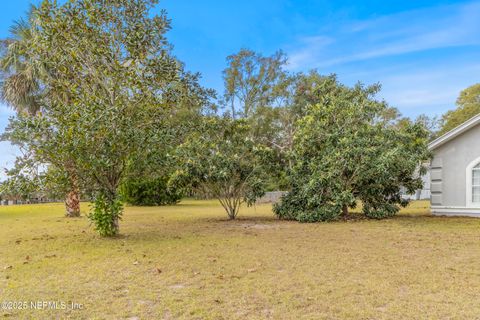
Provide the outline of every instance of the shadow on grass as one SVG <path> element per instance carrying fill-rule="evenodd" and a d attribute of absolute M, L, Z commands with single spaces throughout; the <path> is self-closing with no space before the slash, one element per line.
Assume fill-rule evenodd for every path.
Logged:
<path fill-rule="evenodd" d="M 438 216 L 427 213 L 423 214 L 401 214 L 389 219 L 403 226 L 414 227 L 416 226 L 421 227 L 428 227 L 433 230 L 448 229 L 452 230 L 457 229 L 468 228 L 472 227 L 477 228 L 480 226 L 480 219 L 474 217 L 458 216 Z"/>
<path fill-rule="evenodd" d="M 265 216 L 239 216 L 235 218 L 237 219 L 230 219 L 227 217 L 216 217 L 214 218 L 210 217 L 202 219 L 199 219 L 209 222 L 229 223 L 233 224 L 243 222 L 274 222 L 283 221 L 272 215 L 273 216 L 269 216 L 263 215 Z"/>
<path fill-rule="evenodd" d="M 402 213 L 390 218 L 377 220 L 373 219 L 368 219 L 357 213 L 360 219 L 342 220 L 331 222 L 303 223 L 295 221 L 285 220 L 280 220 L 274 215 L 240 215 L 234 220 L 228 219 L 227 215 L 206 216 L 198 216 L 192 215 L 185 219 L 175 220 L 170 220 L 165 224 L 160 224 L 158 228 L 153 228 L 148 225 L 140 225 L 138 229 L 134 231 L 130 230 L 113 239 L 130 241 L 131 240 L 150 242 L 159 241 L 159 242 L 184 240 L 195 241 L 204 237 L 208 238 L 218 232 L 217 236 L 227 231 L 248 229 L 249 230 L 272 230 L 280 228 L 287 225 L 295 226 L 308 225 L 314 225 L 343 224 L 351 226 L 358 225 L 359 229 L 364 224 L 375 224 L 378 226 L 387 225 L 392 222 L 401 228 L 420 227 L 433 230 L 463 228 L 478 228 L 480 225 L 480 219 L 471 217 L 443 216 L 436 216 L 426 212 L 420 212 L 418 213 Z"/>

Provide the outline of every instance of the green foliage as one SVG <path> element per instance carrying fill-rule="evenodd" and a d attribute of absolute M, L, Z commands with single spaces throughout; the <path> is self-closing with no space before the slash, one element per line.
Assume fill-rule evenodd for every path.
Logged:
<path fill-rule="evenodd" d="M 0 199 L 16 199 L 25 200 L 33 198 L 38 191 L 38 186 L 35 180 L 25 175 L 17 175 L 0 183 Z"/>
<path fill-rule="evenodd" d="M 296 216 L 296 220 L 300 222 L 310 223 L 314 222 L 325 221 L 330 221 L 334 220 L 338 218 L 338 212 L 342 209 L 337 206 L 339 205 L 331 204 L 324 204 L 323 206 L 315 208 L 310 211 L 305 211 L 301 212 Z"/>
<path fill-rule="evenodd" d="M 338 204 L 332 203 L 322 203 L 320 206 L 312 205 L 310 199 L 301 194 L 301 190 L 297 188 L 292 190 L 283 196 L 282 197 L 280 202 L 273 205 L 273 212 L 279 219 L 288 220 L 296 220 L 300 222 L 309 222 L 330 221 L 338 219 L 339 213 L 342 209 Z"/>
<path fill-rule="evenodd" d="M 341 217 L 348 218 L 348 208 L 354 208 L 360 200 L 363 204 L 363 214 L 370 218 L 385 218 L 393 215 L 407 203 L 401 196 L 401 187 L 411 193 L 422 187 L 421 174 L 426 170 L 422 166 L 422 162 L 429 159 L 430 155 L 427 146 L 428 132 L 421 123 L 402 120 L 398 122 L 398 113 L 390 108 L 385 103 L 374 98 L 380 86 L 365 87 L 361 85 L 350 88 L 340 85 L 334 76 L 327 78 L 316 89 L 316 104 L 307 106 L 306 115 L 298 121 L 291 158 L 293 165 L 289 175 L 293 188 L 275 208 L 275 213 L 281 218 L 312 222 L 335 220 Z"/>
<path fill-rule="evenodd" d="M 120 199 L 115 197 L 117 195 L 106 195 L 103 193 L 99 192 L 95 197 L 93 204 L 93 208 L 88 216 L 95 226 L 95 230 L 97 230 L 101 236 L 113 236 L 117 234 L 119 229 L 118 222 L 121 218 L 123 210 L 123 204 Z"/>
<path fill-rule="evenodd" d="M 251 128 L 250 136 L 257 142 L 271 148 L 275 155 L 269 169 L 268 190 L 285 190 L 290 186 L 285 176 L 285 171 L 292 166 L 286 155 L 291 151 L 294 133 L 296 129 L 295 124 L 299 117 L 303 115 L 305 106 L 311 92 L 308 88 L 314 86 L 322 77 L 315 70 L 308 74 L 293 74 L 286 71 L 287 61 L 286 55 L 280 51 L 270 56 L 265 56 L 247 49 L 243 49 L 227 58 L 227 68 L 223 71 L 225 90 L 223 104 L 229 114 L 236 118 L 242 118 L 247 120 Z"/>
<path fill-rule="evenodd" d="M 11 121 L 5 137 L 19 144 L 34 156 L 35 163 L 53 166 L 66 173 L 67 181 L 78 189 L 79 185 L 95 202 L 94 211 L 90 216 L 101 234 L 112 235 L 118 232 L 118 219 L 121 214 L 119 190 L 122 182 L 128 177 L 144 178 L 132 168 L 143 166 L 144 159 L 151 172 L 156 168 L 151 165 L 155 161 L 156 153 L 162 156 L 188 132 L 202 112 L 206 112 L 212 92 L 198 85 L 199 75 L 186 72 L 181 64 L 171 54 L 171 47 L 164 35 L 170 28 L 170 21 L 163 10 L 156 14 L 150 13 L 158 1 L 154 0 L 129 1 L 77 0 L 59 4 L 55 1 L 44 0 L 32 13 L 29 30 L 29 41 L 22 42 L 22 70 L 40 70 L 34 77 L 35 83 L 40 83 L 41 93 L 34 97 L 41 107 L 36 116 L 21 112 Z M 184 119 L 193 120 L 187 123 Z"/>
<path fill-rule="evenodd" d="M 16 159 L 14 167 L 7 170 L 5 170 L 6 180 L 0 183 L 0 198 L 5 199 L 17 199 L 26 200 L 34 197 L 36 193 L 40 190 L 44 179 L 43 175 L 37 174 L 38 168 L 34 166 L 28 154 L 25 155 Z"/>
<path fill-rule="evenodd" d="M 253 205 L 256 199 L 264 194 L 266 175 L 265 165 L 271 154 L 270 149 L 257 144 L 249 136 L 250 128 L 245 120 L 234 120 L 227 118 L 210 117 L 205 119 L 203 126 L 194 133 L 177 149 L 175 157 L 179 166 L 170 181 L 170 186 L 174 188 L 192 188 L 197 192 L 217 198 L 225 209 L 230 219 L 235 219 L 241 204 Z"/>
<path fill-rule="evenodd" d="M 363 207 L 363 212 L 366 217 L 374 219 L 380 219 L 393 216 L 398 212 L 399 208 L 395 203 L 389 203 L 385 201 L 380 203 L 366 203 Z M 408 201 L 401 199 L 399 203 L 402 207 L 407 207 Z"/>
<path fill-rule="evenodd" d="M 278 95 L 278 91 L 283 83 L 285 75 L 283 68 L 286 64 L 287 59 L 284 53 L 280 51 L 269 57 L 265 57 L 260 54 L 247 49 L 242 49 L 236 54 L 231 55 L 227 57 L 227 62 L 228 66 L 223 72 L 225 91 L 223 105 L 228 108 L 231 118 L 248 118 L 253 117 L 259 107 L 270 106 L 273 101 Z"/>
<path fill-rule="evenodd" d="M 456 101 L 457 109 L 449 111 L 442 117 L 442 125 L 439 134 L 440 135 L 444 134 L 458 126 L 464 123 L 464 122 L 477 115 L 480 114 L 480 84 L 475 84 L 463 90 L 460 94 Z"/>
<path fill-rule="evenodd" d="M 299 213 L 307 212 L 308 208 L 308 199 L 300 194 L 300 190 L 293 189 L 281 197 L 281 202 L 275 203 L 273 206 L 273 211 L 276 216 L 281 219 L 288 220 L 296 220 Z"/>
<path fill-rule="evenodd" d="M 17 157 L 15 168 L 7 172 L 8 179 L 3 185 L 3 193 L 7 192 L 11 198 L 29 198 L 47 195 L 51 198 L 64 198 L 66 194 L 74 190 L 77 183 L 75 174 L 66 170 L 58 160 L 56 152 L 50 153 L 46 150 L 39 152 L 29 146 L 32 136 L 27 133 L 16 120 L 23 119 L 29 122 L 28 118 L 39 114 L 46 106 L 42 104 L 42 96 L 45 92 L 42 78 L 48 71 L 48 66 L 42 63 L 41 58 L 35 55 L 31 45 L 36 40 L 34 27 L 37 10 L 33 5 L 26 19 L 19 19 L 10 29 L 10 37 L 2 42 L 3 48 L 0 60 L 0 69 L 2 73 L 1 92 L 1 97 L 4 103 L 13 108 L 18 113 L 18 118 L 12 121 L 8 133 L 1 138 L 8 139 L 24 153 L 22 156 Z M 60 172 L 71 176 L 66 179 L 58 179 Z M 57 159 L 45 161 L 50 155 Z M 48 169 L 38 170 L 42 165 Z M 37 139 L 48 138 L 37 135 Z M 58 194 L 61 189 L 62 193 Z"/>
<path fill-rule="evenodd" d="M 148 206 L 169 205 L 178 203 L 182 196 L 181 192 L 168 187 L 168 177 L 161 177 L 154 179 L 129 179 L 122 183 L 120 191 L 122 197 L 124 201 L 132 205 L 143 206 Z"/>
<path fill-rule="evenodd" d="M 0 69 L 3 73 L 3 77 L 1 85 L 1 99 L 8 105 L 12 107 L 18 112 L 27 112 L 31 114 L 37 113 L 42 108 L 39 99 L 42 93 L 42 85 L 40 81 L 40 75 L 46 71 L 45 66 L 40 61 L 32 62 L 35 58 L 30 48 L 30 44 L 34 39 L 31 22 L 35 17 L 35 7 L 32 6 L 27 18 L 16 21 L 10 29 L 11 38 L 4 40 L 2 44 L 4 49 L 0 60 Z"/>

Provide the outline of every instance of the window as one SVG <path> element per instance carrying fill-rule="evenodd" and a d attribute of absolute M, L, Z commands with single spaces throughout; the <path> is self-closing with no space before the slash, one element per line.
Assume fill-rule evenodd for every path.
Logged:
<path fill-rule="evenodd" d="M 472 202 L 475 203 L 480 203 L 480 164 L 477 164 L 472 170 Z"/>
<path fill-rule="evenodd" d="M 471 208 L 480 209 L 480 157 L 473 161 L 467 166 L 466 171 L 466 207 Z"/>

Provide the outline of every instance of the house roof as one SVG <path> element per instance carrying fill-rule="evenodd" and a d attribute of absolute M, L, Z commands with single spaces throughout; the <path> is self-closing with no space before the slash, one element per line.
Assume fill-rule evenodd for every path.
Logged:
<path fill-rule="evenodd" d="M 457 127 L 446 133 L 433 141 L 429 144 L 429 150 L 433 150 L 437 148 L 458 136 L 474 127 L 479 124 L 480 124 L 480 114 L 478 114 Z"/>

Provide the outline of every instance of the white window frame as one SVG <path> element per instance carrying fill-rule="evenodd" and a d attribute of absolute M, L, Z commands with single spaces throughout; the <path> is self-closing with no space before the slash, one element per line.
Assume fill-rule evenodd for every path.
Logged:
<path fill-rule="evenodd" d="M 480 164 L 480 157 L 473 161 L 467 166 L 466 173 L 466 201 L 467 207 L 473 208 L 480 207 L 480 202 L 473 202 L 473 171 L 476 166 Z M 476 168 L 477 171 L 480 168 Z"/>

